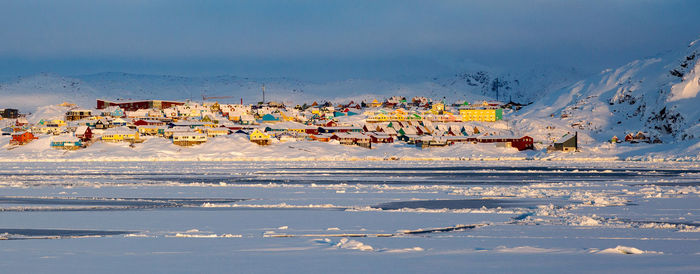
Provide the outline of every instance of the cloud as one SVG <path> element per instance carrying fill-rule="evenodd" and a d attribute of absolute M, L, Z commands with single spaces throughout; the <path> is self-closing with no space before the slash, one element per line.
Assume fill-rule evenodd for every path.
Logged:
<path fill-rule="evenodd" d="M 403 1 L 248 1 L 241 2 L 220 1 L 44 1 L 2 1 L 0 8 L 0 60 L 16 60 L 20 63 L 35 62 L 34 66 L 26 66 L 26 71 L 38 71 L 43 68 L 71 71 L 84 70 L 82 66 L 70 66 L 71 60 L 81 60 L 82 64 L 101 69 L 163 71 L 174 70 L 189 74 L 187 67 L 195 65 L 205 70 L 208 62 L 212 63 L 213 71 L 245 71 L 245 67 L 258 66 L 282 73 L 293 72 L 311 74 L 330 70 L 339 73 L 359 72 L 381 64 L 387 67 L 382 73 L 403 73 L 412 67 L 425 66 L 440 71 L 447 70 L 457 60 L 467 59 L 486 64 L 519 65 L 535 62 L 567 62 L 582 66 L 616 65 L 622 62 L 682 45 L 700 32 L 694 12 L 700 9 L 700 2 L 694 1 Z M 14 71 L 6 65 L 0 65 L 0 72 Z"/>

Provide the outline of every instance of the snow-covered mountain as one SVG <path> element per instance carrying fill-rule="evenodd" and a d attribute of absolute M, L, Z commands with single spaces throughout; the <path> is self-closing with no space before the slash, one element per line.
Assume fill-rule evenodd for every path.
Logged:
<path fill-rule="evenodd" d="M 685 49 L 665 53 L 658 56 L 634 61 L 615 69 L 607 69 L 596 75 L 551 93 L 524 110 L 519 117 L 533 119 L 544 119 L 549 116 L 552 122 L 568 125 L 570 130 L 579 130 L 598 140 L 608 139 L 614 135 L 619 135 L 629 132 L 643 131 L 666 142 L 689 140 L 700 137 L 700 98 L 696 97 L 700 89 L 700 40 L 696 40 Z"/>

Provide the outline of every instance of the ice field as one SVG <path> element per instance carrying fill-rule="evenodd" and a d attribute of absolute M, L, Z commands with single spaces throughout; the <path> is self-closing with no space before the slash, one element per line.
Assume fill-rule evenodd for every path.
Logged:
<path fill-rule="evenodd" d="M 689 162 L 657 162 L 493 161 L 351 161 L 341 162 L 47 162 L 0 163 L 0 273 L 157 273 L 218 273 L 299 272 L 309 273 L 362 272 L 386 273 L 545 272 L 700 272 L 700 164 Z"/>

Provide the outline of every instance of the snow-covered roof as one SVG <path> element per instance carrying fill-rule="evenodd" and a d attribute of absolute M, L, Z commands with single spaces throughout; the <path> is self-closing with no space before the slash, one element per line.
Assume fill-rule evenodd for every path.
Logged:
<path fill-rule="evenodd" d="M 175 132 L 173 135 L 173 137 L 189 136 L 206 137 L 206 135 L 200 133 L 189 131 L 191 132 Z"/>
<path fill-rule="evenodd" d="M 77 137 L 73 136 L 65 135 L 61 135 L 63 136 L 56 136 L 51 138 L 51 142 L 78 142 L 80 141 Z"/>
<path fill-rule="evenodd" d="M 123 127 L 117 127 L 108 129 L 104 131 L 103 135 L 124 135 L 133 134 L 137 131 L 131 129 L 127 127 L 121 126 Z"/>
<path fill-rule="evenodd" d="M 88 129 L 88 127 L 86 126 L 78 126 L 76 129 L 75 133 L 78 134 L 84 134 Z"/>

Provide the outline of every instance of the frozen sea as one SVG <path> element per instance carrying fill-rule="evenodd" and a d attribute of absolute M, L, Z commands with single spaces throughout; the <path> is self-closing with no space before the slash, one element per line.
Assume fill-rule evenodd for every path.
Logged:
<path fill-rule="evenodd" d="M 696 163 L 668 162 L 476 161 L 350 161 L 342 162 L 46 162 L 0 163 L 0 264 L 0 273 L 320 273 L 412 273 L 537 272 L 700 273 L 700 166 Z"/>

